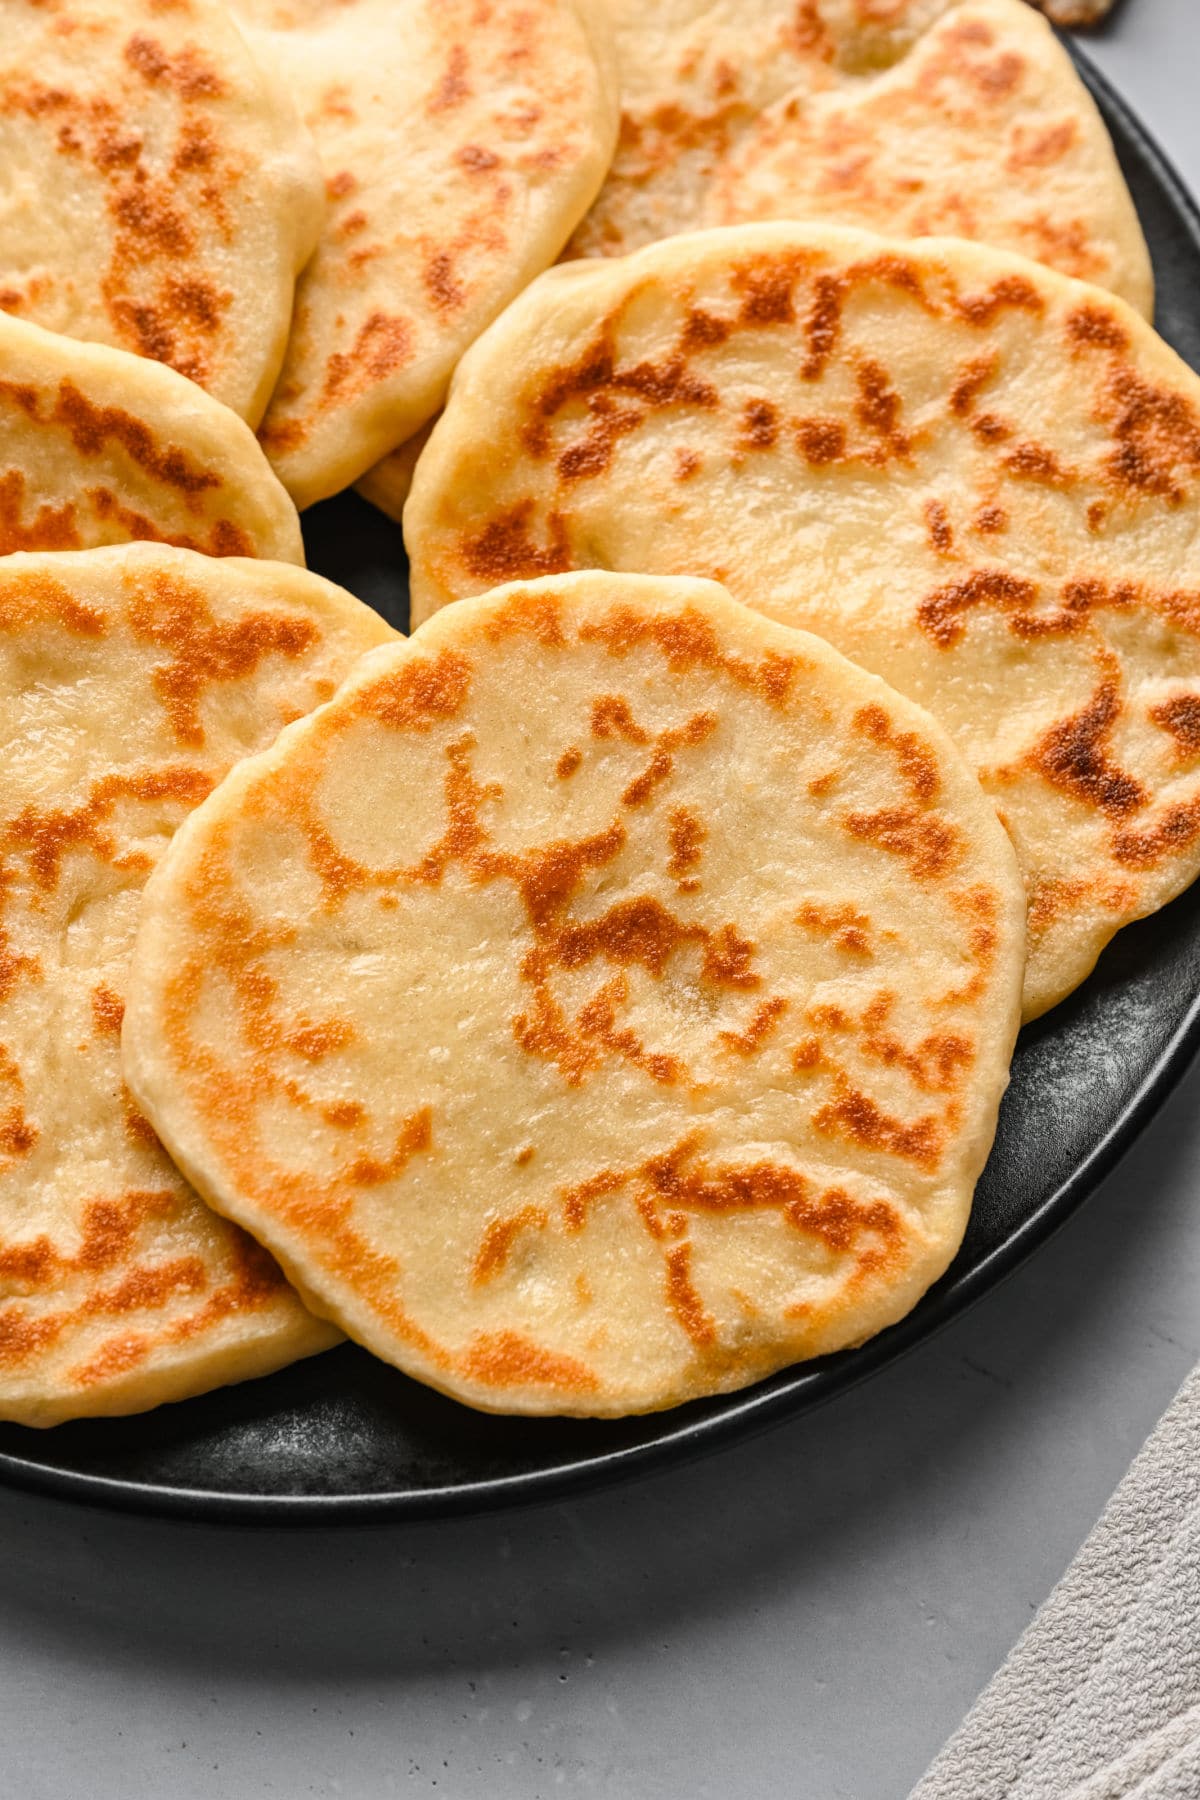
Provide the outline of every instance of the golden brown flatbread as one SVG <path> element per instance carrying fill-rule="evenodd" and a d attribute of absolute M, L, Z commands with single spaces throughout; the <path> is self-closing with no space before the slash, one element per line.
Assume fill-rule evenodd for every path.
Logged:
<path fill-rule="evenodd" d="M 977 784 L 932 719 L 818 641 L 755 615 L 710 583 L 588 573 L 508 588 L 443 612 L 410 641 L 369 655 L 327 707 L 234 771 L 180 832 L 146 892 L 124 1027 L 125 1072 L 138 1102 L 200 1191 L 273 1250 L 313 1307 L 409 1374 L 485 1410 L 616 1415 L 737 1388 L 787 1363 L 861 1341 L 906 1312 L 954 1254 L 992 1137 L 1018 1020 L 1025 906 L 1012 848 Z"/>

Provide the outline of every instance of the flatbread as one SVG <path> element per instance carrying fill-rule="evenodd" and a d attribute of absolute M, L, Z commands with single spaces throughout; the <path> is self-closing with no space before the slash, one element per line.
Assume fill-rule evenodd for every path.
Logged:
<path fill-rule="evenodd" d="M 323 182 L 315 149 L 288 96 L 256 64 L 223 5 L 202 0 L 4 0 L 0 38 L 0 308 L 59 332 L 135 352 L 170 365 L 256 425 L 276 382 L 288 334 L 295 278 L 314 247 L 323 215 Z"/>
<path fill-rule="evenodd" d="M 406 1372 L 474 1406 L 508 1412 L 620 1415 L 736 1388 L 792 1361 L 860 1342 L 907 1311 L 955 1253 L 992 1137 L 1017 1025 L 1025 907 L 1012 849 L 979 788 L 933 720 L 817 641 L 757 617 L 710 583 L 588 574 L 508 588 L 440 615 L 412 641 L 368 656 L 332 704 L 237 770 L 187 824 L 146 892 L 123 1036 L 127 1080 L 177 1160 L 214 1204 L 272 1248 L 314 1307 Z"/>
<path fill-rule="evenodd" d="M 0 555 L 16 551 L 80 549 L 144 539 L 165 541 L 212 555 L 259 556 L 303 564 L 304 554 L 298 516 L 246 423 L 187 379 L 158 363 L 110 348 L 79 342 L 0 313 Z"/>
<path fill-rule="evenodd" d="M 1034 1017 L 1077 986 L 1115 930 L 1179 894 L 1200 867 L 1200 382 L 1134 312 L 1112 297 L 1000 252 L 946 239 L 899 243 L 831 227 L 770 224 L 697 234 L 648 248 L 623 262 L 567 265 L 540 278 L 462 361 L 447 410 L 420 459 L 405 514 L 416 623 L 445 601 L 515 578 L 585 566 L 714 575 L 743 600 L 816 632 L 938 715 L 992 794 L 1016 842 L 1032 904 L 1025 1010 Z"/>
<path fill-rule="evenodd" d="M 603 190 L 570 244 L 568 255 L 620 255 L 679 231 L 772 218 L 822 219 L 899 235 L 956 235 L 999 245 L 1113 290 L 1150 317 L 1154 292 L 1148 251 L 1103 123 L 1063 47 L 1023 0 L 824 0 L 597 0 L 616 35 L 623 80 L 620 146 Z"/>
<path fill-rule="evenodd" d="M 599 188 L 613 148 L 617 108 L 614 76 L 570 0 L 238 0 L 235 11 L 258 54 L 287 82 L 316 138 L 327 176 L 328 218 L 315 256 L 302 277 L 284 371 L 262 429 L 262 442 L 300 508 L 345 487 L 422 426 L 440 405 L 451 370 L 463 349 L 529 280 L 552 261 Z"/>
<path fill-rule="evenodd" d="M 210 1213 L 170 1163 L 121 1081 L 119 1045 L 126 972 L 143 884 L 178 824 L 240 757 L 269 745 L 282 724 L 326 699 L 360 653 L 394 636 L 379 618 L 339 589 L 289 565 L 209 559 L 179 550 L 140 545 L 69 554 L 8 556 L 0 564 L 0 1327 L 0 1417 L 40 1427 L 78 1416 L 133 1412 L 272 1370 L 335 1341 L 329 1325 L 310 1317 L 259 1246 Z"/>

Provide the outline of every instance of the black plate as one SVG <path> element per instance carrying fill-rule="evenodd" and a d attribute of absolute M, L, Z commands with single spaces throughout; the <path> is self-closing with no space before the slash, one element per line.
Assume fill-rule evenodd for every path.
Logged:
<path fill-rule="evenodd" d="M 0 1426 L 0 1480 L 69 1497 L 130 1509 L 201 1518 L 279 1523 L 444 1515 L 551 1496 L 705 1450 L 828 1399 L 920 1342 L 1007 1274 L 1090 1194 L 1149 1120 L 1200 1045 L 1200 888 L 1199 884 L 1165 911 L 1121 933 L 1081 991 L 1021 1036 L 992 1154 L 982 1178 L 966 1239 L 951 1269 L 904 1321 L 865 1346 L 782 1374 L 743 1393 L 642 1419 L 600 1423 L 495 1418 L 459 1407 L 349 1345 L 268 1378 L 131 1419 L 70 1424 L 45 1433 Z M 1200 214 L 1149 136 L 1088 64 L 1080 64 L 1106 118 L 1151 247 L 1158 284 L 1158 329 L 1195 368 L 1200 365 Z M 399 531 L 352 494 L 314 508 L 304 519 L 310 564 L 354 591 L 399 626 L 407 624 L 406 565 Z"/>

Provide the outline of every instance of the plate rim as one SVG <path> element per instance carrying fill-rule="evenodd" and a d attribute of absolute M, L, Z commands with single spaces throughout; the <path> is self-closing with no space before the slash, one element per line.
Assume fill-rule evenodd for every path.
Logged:
<path fill-rule="evenodd" d="M 1007 1238 L 957 1279 L 945 1277 L 906 1318 L 832 1364 L 815 1395 L 795 1386 L 751 1387 L 723 1398 L 721 1410 L 665 1430 L 650 1441 L 563 1461 L 555 1466 L 446 1486 L 394 1489 L 371 1493 L 293 1494 L 242 1493 L 119 1478 L 64 1468 L 0 1451 L 0 1484 L 83 1506 L 199 1524 L 310 1527 L 443 1520 L 543 1504 L 685 1463 L 771 1429 L 800 1412 L 831 1402 L 939 1333 L 1010 1276 L 1064 1225 L 1095 1192 L 1154 1118 L 1200 1051 L 1200 992 L 1197 988 L 1177 1026 L 1146 1071 L 1133 1096 L 1085 1158 Z M 1196 251 L 1200 255 L 1200 208 L 1165 152 L 1125 99 L 1078 46 L 1058 32 L 1109 125 L 1115 120 L 1187 225 Z"/>

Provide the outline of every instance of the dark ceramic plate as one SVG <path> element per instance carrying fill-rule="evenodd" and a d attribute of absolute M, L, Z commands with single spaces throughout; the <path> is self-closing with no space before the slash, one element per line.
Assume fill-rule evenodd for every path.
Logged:
<path fill-rule="evenodd" d="M 0 1479 L 79 1500 L 196 1518 L 284 1523 L 447 1515 L 560 1494 L 718 1446 L 828 1399 L 920 1342 L 1007 1274 L 1090 1194 L 1149 1120 L 1200 1045 L 1200 888 L 1199 884 L 1165 911 L 1119 935 L 1084 988 L 1021 1037 L 992 1155 L 982 1178 L 966 1240 L 952 1268 L 905 1320 L 867 1345 L 780 1375 L 737 1395 L 646 1418 L 604 1423 L 497 1418 L 461 1408 L 348 1345 L 272 1377 L 127 1420 L 84 1422 L 41 1433 L 0 1426 Z M 1158 327 L 1185 359 L 1200 370 L 1200 215 L 1150 138 L 1092 69 L 1081 65 L 1107 120 L 1151 246 L 1158 283 Z M 310 565 L 347 586 L 401 627 L 407 623 L 406 564 L 399 530 L 353 494 L 314 508 L 304 519 Z"/>

